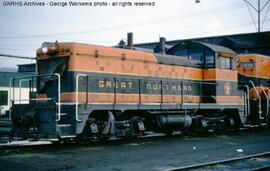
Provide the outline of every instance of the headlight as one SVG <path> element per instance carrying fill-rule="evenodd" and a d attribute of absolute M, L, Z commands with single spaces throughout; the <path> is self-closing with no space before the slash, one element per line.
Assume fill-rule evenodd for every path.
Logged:
<path fill-rule="evenodd" d="M 53 43 L 48 42 L 44 42 L 41 47 L 42 52 L 45 54 L 55 55 L 57 50 L 57 42 Z"/>
<path fill-rule="evenodd" d="M 41 47 L 43 53 L 48 53 L 48 44 L 47 43 L 43 43 Z"/>

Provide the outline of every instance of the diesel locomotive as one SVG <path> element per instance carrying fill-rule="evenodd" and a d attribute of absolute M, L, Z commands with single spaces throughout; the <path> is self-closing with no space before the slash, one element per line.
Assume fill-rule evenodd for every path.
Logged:
<path fill-rule="evenodd" d="M 42 47 L 37 50 L 37 68 L 36 75 L 20 78 L 14 78 L 10 79 L 11 90 L 14 83 L 23 79 L 32 82 L 30 90 L 37 92 L 22 104 L 23 99 L 15 99 L 11 97 L 12 108 L 10 112 L 13 125 L 12 134 L 22 138 L 29 138 L 44 139 L 53 141 L 75 139 L 107 139 L 111 137 L 126 137 L 141 136 L 151 132 L 159 132 L 169 135 L 176 131 L 201 131 L 225 129 L 237 130 L 241 127 L 253 125 L 254 126 L 269 125 L 269 73 L 268 69 L 270 64 L 268 57 L 257 55 L 237 55 L 231 50 L 225 47 L 199 42 L 189 42 L 177 44 L 169 48 L 165 47 L 165 40 L 161 38 L 158 52 L 154 53 L 147 50 L 135 48 L 129 38 L 128 44 L 120 47 L 107 47 L 77 43 L 43 43 Z"/>

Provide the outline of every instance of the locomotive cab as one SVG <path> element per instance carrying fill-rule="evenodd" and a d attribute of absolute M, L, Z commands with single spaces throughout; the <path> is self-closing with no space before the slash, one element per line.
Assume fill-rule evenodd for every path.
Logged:
<path fill-rule="evenodd" d="M 199 42 L 189 42 L 185 43 L 180 43 L 174 46 L 168 50 L 168 54 L 176 55 L 182 58 L 190 59 L 190 65 L 202 69 L 201 76 L 204 83 L 202 84 L 201 101 L 203 103 L 232 103 L 239 104 L 243 103 L 242 93 L 238 91 L 237 84 L 238 81 L 236 67 L 236 55 L 234 52 L 227 48 L 215 45 Z"/>

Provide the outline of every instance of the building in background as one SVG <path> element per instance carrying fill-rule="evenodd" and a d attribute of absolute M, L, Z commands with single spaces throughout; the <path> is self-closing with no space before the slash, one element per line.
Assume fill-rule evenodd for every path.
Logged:
<path fill-rule="evenodd" d="M 168 41 L 166 43 L 167 46 L 174 45 L 178 43 L 192 41 L 204 42 L 205 43 L 213 44 L 226 47 L 232 50 L 238 54 L 256 53 L 270 56 L 270 31 L 266 31 L 268 32 L 255 33 L 251 33 L 239 34 L 231 35 L 217 36 L 200 38 L 184 39 L 183 39 Z M 142 43 L 134 45 L 135 47 L 151 49 L 158 53 L 159 49 L 159 42 L 154 42 L 150 43 Z"/>
<path fill-rule="evenodd" d="M 14 93 L 14 100 L 24 99 L 27 101 L 23 101 L 20 103 L 27 103 L 30 95 L 29 93 L 30 88 L 29 87 L 35 83 L 31 83 L 27 80 L 21 81 L 21 89 L 19 80 L 15 81 L 14 84 L 14 90 L 9 88 L 10 84 L 10 79 L 14 77 L 22 77 L 32 75 L 36 74 L 35 73 L 35 64 L 24 64 L 22 65 L 18 65 L 18 72 L 0 72 L 0 115 L 2 115 L 6 114 L 9 110 L 11 105 L 10 102 L 10 98 L 13 97 L 13 91 Z M 18 103 L 19 101 L 15 102 Z"/>

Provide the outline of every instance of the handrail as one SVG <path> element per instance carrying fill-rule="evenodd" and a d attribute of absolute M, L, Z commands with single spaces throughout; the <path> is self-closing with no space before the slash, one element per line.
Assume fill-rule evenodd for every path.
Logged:
<path fill-rule="evenodd" d="M 244 104 L 245 108 L 245 112 L 244 116 L 247 116 L 247 94 L 248 93 L 244 92 L 244 102 L 245 106 Z"/>
<path fill-rule="evenodd" d="M 14 78 L 10 78 L 9 83 L 9 96 L 8 103 L 8 107 L 11 108 L 13 104 L 12 103 L 12 97 L 14 100 L 14 91 L 11 97 L 11 88 L 12 86 L 14 90 L 14 84 L 13 86 L 14 80 Z M 11 110 L 9 110 L 9 118 L 11 121 Z"/>
<path fill-rule="evenodd" d="M 56 121 L 60 121 L 61 117 L 61 78 L 60 74 L 56 73 L 52 73 L 54 74 L 46 74 L 34 75 L 30 75 L 19 77 L 14 77 L 10 78 L 9 86 L 10 92 L 10 96 L 9 103 L 11 104 L 10 107 L 12 106 L 12 101 L 15 101 L 14 94 L 15 94 L 14 91 L 15 91 L 14 86 L 14 80 L 17 79 L 34 78 L 41 77 L 52 76 L 56 76 L 58 79 L 58 104 L 57 104 L 58 106 L 57 117 Z M 13 90 L 13 94 L 11 98 L 11 95 L 11 87 Z M 9 116 L 11 119 L 11 113 L 10 111 L 10 116 Z"/>
<path fill-rule="evenodd" d="M 75 105 L 76 103 L 75 112 L 75 117 L 76 121 L 81 122 L 79 121 L 83 121 L 79 119 L 78 116 L 78 103 L 79 105 L 78 101 L 78 97 L 79 83 L 79 77 L 82 76 L 84 77 L 88 75 L 85 74 L 77 74 L 76 77 L 76 101 Z"/>
<path fill-rule="evenodd" d="M 113 77 L 114 87 L 113 85 L 114 90 L 113 88 L 114 94 L 113 106 L 113 110 L 115 110 L 117 100 L 117 96 L 116 83 L 116 77 Z"/>
<path fill-rule="evenodd" d="M 138 81 L 139 87 L 138 85 L 139 91 L 138 90 L 139 93 L 139 102 L 138 109 L 140 109 L 141 105 L 141 79 L 138 79 Z"/>
<path fill-rule="evenodd" d="M 259 99 L 259 113 L 261 119 L 262 110 L 261 107 L 261 98 L 253 82 L 254 81 L 249 80 L 249 81 L 252 85 Z"/>
<path fill-rule="evenodd" d="M 27 81 L 29 81 L 29 79 L 21 79 L 19 82 L 19 101 L 21 105 L 21 90 L 22 82 Z M 31 91 L 31 90 L 30 89 L 30 91 Z"/>
<path fill-rule="evenodd" d="M 246 86 L 247 92 L 247 96 L 246 94 L 247 100 L 247 116 L 251 115 L 250 114 L 250 101 L 249 97 L 250 99 L 249 86 L 248 85 L 244 85 L 245 88 Z"/>
<path fill-rule="evenodd" d="M 61 78 L 60 74 L 56 73 L 53 74 L 58 77 L 58 111 L 57 116 L 58 116 L 56 120 L 56 121 L 60 121 L 61 117 Z"/>
<path fill-rule="evenodd" d="M 260 86 L 266 98 L 267 102 L 266 117 L 268 115 L 269 109 L 269 100 L 268 96 L 265 91 L 263 86 L 261 84 Z M 262 117 L 261 119 L 263 119 Z"/>
<path fill-rule="evenodd" d="M 30 100 L 31 101 L 46 101 L 55 99 L 53 98 L 29 98 L 31 99 L 27 99 L 15 100 L 12 101 L 28 101 Z"/>
<path fill-rule="evenodd" d="M 160 81 L 161 86 L 160 91 L 161 96 L 160 101 L 160 109 L 162 110 L 164 98 L 163 100 L 163 82 L 161 79 Z"/>

